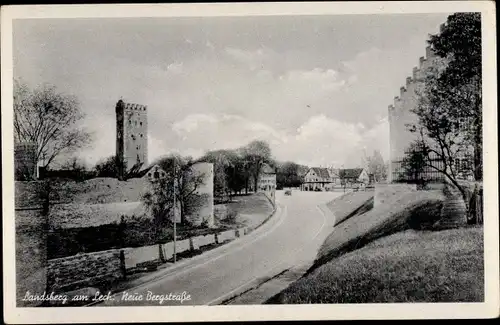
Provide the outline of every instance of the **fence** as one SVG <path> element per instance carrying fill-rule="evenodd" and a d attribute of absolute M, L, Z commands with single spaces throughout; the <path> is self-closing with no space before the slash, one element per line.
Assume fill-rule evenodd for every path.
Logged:
<path fill-rule="evenodd" d="M 48 260 L 48 269 L 47 280 L 49 287 L 58 292 L 78 289 L 83 287 L 99 285 L 107 281 L 115 281 L 126 278 L 129 273 L 145 268 L 154 270 L 157 266 L 173 257 L 173 242 L 132 248 L 120 248 L 76 255 Z M 176 254 L 182 254 L 200 250 L 207 246 L 224 243 L 242 236 L 248 233 L 248 228 L 239 228 L 241 229 L 229 230 L 215 234 L 211 234 L 193 237 L 176 242 Z"/>
<path fill-rule="evenodd" d="M 444 180 L 443 174 L 439 172 L 435 169 L 429 166 L 419 166 L 418 162 L 414 162 L 412 163 L 407 160 L 401 158 L 398 160 L 392 161 L 392 180 L 397 182 L 418 183 L 422 181 L 436 181 L 440 182 Z M 432 156 L 430 159 L 433 166 L 439 169 L 443 169 L 444 165 L 443 161 L 436 156 Z M 409 151 L 405 154 L 410 155 Z"/>

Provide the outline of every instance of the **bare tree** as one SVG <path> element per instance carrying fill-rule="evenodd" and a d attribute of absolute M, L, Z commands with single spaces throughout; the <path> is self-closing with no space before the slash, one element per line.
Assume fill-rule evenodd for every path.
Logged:
<path fill-rule="evenodd" d="M 174 203 L 174 192 L 177 203 L 176 206 L 180 208 L 181 220 L 181 224 L 185 225 L 189 224 L 188 216 L 198 209 L 203 203 L 204 196 L 198 192 L 204 181 L 205 175 L 193 169 L 193 161 L 189 158 L 185 158 L 175 155 L 171 155 L 160 159 L 154 164 L 159 166 L 166 172 L 166 176 L 156 181 L 151 184 L 151 189 L 143 195 L 142 200 L 146 207 L 152 214 L 158 232 L 173 221 L 169 218 L 172 215 Z M 174 190 L 174 184 L 176 185 Z"/>
<path fill-rule="evenodd" d="M 382 181 L 386 179 L 387 177 L 387 172 L 386 165 L 380 151 L 376 150 L 374 150 L 373 156 L 367 157 L 365 159 L 367 163 L 366 164 L 368 168 L 368 173 L 372 175 L 373 175 L 374 181 L 377 183 Z"/>
<path fill-rule="evenodd" d="M 240 149 L 242 156 L 249 174 L 252 177 L 254 190 L 255 192 L 257 189 L 257 185 L 261 170 L 262 165 L 265 163 L 272 163 L 272 155 L 271 150 L 267 142 L 258 140 L 254 140 L 245 146 Z"/>
<path fill-rule="evenodd" d="M 165 179 L 160 179 L 151 184 L 151 189 L 142 196 L 142 201 L 152 216 L 153 220 L 156 239 L 158 239 L 163 229 L 171 223 L 169 217 L 173 208 L 173 183 L 171 178 L 163 178 Z"/>
<path fill-rule="evenodd" d="M 14 84 L 14 129 L 16 141 L 36 143 L 37 147 L 36 156 L 36 162 L 42 161 L 43 167 L 47 167 L 57 157 L 62 154 L 73 152 L 82 147 L 90 141 L 90 134 L 82 129 L 78 127 L 78 122 L 82 120 L 84 116 L 80 109 L 77 99 L 73 96 L 66 95 L 58 92 L 54 86 L 48 85 L 44 85 L 33 90 L 29 89 L 27 85 L 16 80 Z"/>

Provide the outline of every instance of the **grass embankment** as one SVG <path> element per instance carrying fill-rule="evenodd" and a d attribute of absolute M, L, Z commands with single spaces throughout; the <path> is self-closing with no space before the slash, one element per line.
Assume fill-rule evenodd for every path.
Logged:
<path fill-rule="evenodd" d="M 231 202 L 226 204 L 227 212 L 227 217 L 223 218 L 218 218 L 216 214 L 216 223 L 229 228 L 235 228 L 245 226 L 253 229 L 262 223 L 273 211 L 273 207 L 266 196 L 262 193 L 255 193 L 257 194 L 247 195 L 235 196 Z"/>
<path fill-rule="evenodd" d="M 335 199 L 326 205 L 335 217 L 335 221 L 336 225 L 353 216 L 367 212 L 373 208 L 374 198 L 374 191 L 361 191 L 357 192 L 350 192 L 343 195 Z"/>
<path fill-rule="evenodd" d="M 337 226 L 323 244 L 314 265 L 305 276 L 271 299 L 266 303 L 360 303 L 383 302 L 423 302 L 482 301 L 484 292 L 483 237 L 483 228 L 467 228 L 439 231 L 428 231 L 439 218 L 444 198 L 440 191 L 420 191 L 402 195 L 363 214 L 353 216 Z"/>
<path fill-rule="evenodd" d="M 336 257 L 348 252 L 362 247 L 371 241 L 390 234 L 408 229 L 421 229 L 432 226 L 439 217 L 444 198 L 441 192 L 437 191 L 420 191 L 403 194 L 363 214 L 356 215 L 339 224 L 327 238 L 320 248 L 314 268 Z"/>
<path fill-rule="evenodd" d="M 306 277 L 301 279 L 293 284 L 271 303 L 286 303 L 290 304 L 307 303 L 366 303 L 389 302 L 478 302 L 484 300 L 483 227 L 446 230 L 437 232 L 408 230 L 374 241 L 363 248 L 347 254 L 322 266 Z"/>

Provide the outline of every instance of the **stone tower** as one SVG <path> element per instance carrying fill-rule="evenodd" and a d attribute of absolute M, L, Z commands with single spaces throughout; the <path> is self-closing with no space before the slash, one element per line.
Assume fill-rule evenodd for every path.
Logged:
<path fill-rule="evenodd" d="M 125 103 L 120 99 L 116 105 L 116 151 L 119 167 L 119 178 L 123 179 L 127 173 L 133 169 L 138 171 L 147 164 L 147 137 L 148 133 L 147 124 L 147 107 L 143 105 L 129 103 Z"/>

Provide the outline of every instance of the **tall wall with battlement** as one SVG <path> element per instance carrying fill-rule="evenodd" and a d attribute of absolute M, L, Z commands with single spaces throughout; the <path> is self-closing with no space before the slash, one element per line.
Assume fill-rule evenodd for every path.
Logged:
<path fill-rule="evenodd" d="M 408 130 L 407 124 L 417 124 L 417 117 L 412 111 L 417 105 L 417 91 L 422 88 L 427 71 L 436 63 L 437 56 L 433 52 L 430 46 L 426 46 L 426 55 L 419 58 L 419 65 L 413 68 L 412 74 L 406 78 L 405 85 L 400 87 L 399 95 L 394 97 L 394 102 L 388 108 L 388 114 L 390 129 L 390 160 L 388 178 L 390 182 L 397 181 L 402 171 L 400 163 L 404 156 L 405 152 L 413 141 L 417 139 L 417 134 L 413 133 Z M 445 26 L 442 24 L 441 29 Z"/>
<path fill-rule="evenodd" d="M 14 146 L 14 157 L 15 179 L 20 181 L 25 180 L 31 180 L 36 178 L 37 158 L 37 144 L 33 142 L 16 142 Z"/>
<path fill-rule="evenodd" d="M 148 131 L 147 106 L 130 103 L 126 103 L 119 99 L 116 105 L 116 154 L 122 163 L 123 168 L 120 173 L 122 175 L 131 170 L 134 165 L 139 164 L 147 165 L 148 146 Z"/>

